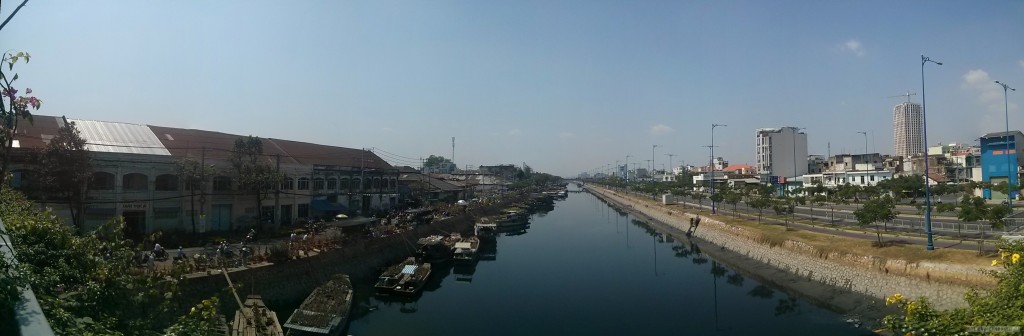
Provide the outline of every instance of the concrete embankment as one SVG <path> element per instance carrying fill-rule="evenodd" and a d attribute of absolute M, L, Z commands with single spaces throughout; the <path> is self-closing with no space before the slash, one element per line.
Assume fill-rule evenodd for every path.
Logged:
<path fill-rule="evenodd" d="M 692 239 L 713 244 L 717 248 L 703 247 L 712 257 L 724 257 L 723 262 L 747 272 L 753 273 L 767 282 L 774 283 L 834 310 L 863 316 L 865 320 L 881 315 L 885 297 L 897 293 L 910 297 L 926 297 L 937 309 L 947 309 L 966 305 L 963 296 L 969 287 L 946 281 L 937 281 L 929 274 L 941 274 L 944 279 L 956 279 L 958 274 L 965 277 L 983 276 L 981 270 L 936 263 L 910 263 L 905 261 L 820 251 L 812 246 L 797 241 L 769 242 L 761 238 L 758 232 L 702 216 L 702 220 Z M 686 213 L 660 206 L 641 203 L 609 190 L 588 186 L 591 192 L 604 200 L 665 225 L 680 233 L 685 232 L 694 214 Z"/>

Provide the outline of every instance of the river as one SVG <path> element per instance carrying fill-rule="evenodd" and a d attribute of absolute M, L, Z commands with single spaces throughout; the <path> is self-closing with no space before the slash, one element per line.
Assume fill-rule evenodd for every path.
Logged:
<path fill-rule="evenodd" d="M 589 193 L 571 193 L 567 199 L 556 202 L 554 208 L 534 214 L 529 229 L 523 234 L 497 237 L 495 257 L 479 261 L 474 268 L 437 266 L 424 293 L 415 299 L 398 300 L 372 296 L 372 278 L 355 279 L 357 298 L 347 333 L 351 335 L 645 335 L 791 335 L 795 334 L 860 335 L 868 332 L 850 324 L 840 315 L 788 294 L 785 289 L 763 284 L 723 265 L 700 251 L 714 246 L 693 244 L 684 237 L 671 237 L 626 213 L 617 211 Z"/>

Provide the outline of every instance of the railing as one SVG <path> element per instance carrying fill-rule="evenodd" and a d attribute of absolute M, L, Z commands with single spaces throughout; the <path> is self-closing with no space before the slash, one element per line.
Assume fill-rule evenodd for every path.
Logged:
<path fill-rule="evenodd" d="M 46 319 L 41 307 L 34 293 L 29 286 L 22 291 L 22 301 L 14 307 L 14 318 L 17 324 L 14 330 L 18 333 L 15 335 L 28 335 L 53 336 L 54 332 Z M 0 257 L 4 258 L 9 261 L 11 265 L 16 265 L 17 262 L 15 254 L 10 238 L 6 235 L 0 235 Z M 0 232 L 5 232 L 5 228 L 0 218 Z"/>

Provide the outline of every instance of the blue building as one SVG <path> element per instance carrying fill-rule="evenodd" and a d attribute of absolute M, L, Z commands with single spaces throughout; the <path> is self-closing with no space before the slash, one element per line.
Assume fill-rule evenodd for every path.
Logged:
<path fill-rule="evenodd" d="M 1008 133 L 1000 132 L 985 134 L 980 139 L 982 178 L 984 182 L 995 184 L 1002 182 L 1007 182 L 1012 185 L 1018 185 L 1018 169 L 1024 162 L 1019 154 L 1024 144 L 1024 134 L 1019 131 L 1012 131 Z M 987 199 L 1007 199 L 1005 194 L 985 188 L 982 195 Z M 1013 192 L 1013 196 L 1017 197 L 1017 192 Z"/>

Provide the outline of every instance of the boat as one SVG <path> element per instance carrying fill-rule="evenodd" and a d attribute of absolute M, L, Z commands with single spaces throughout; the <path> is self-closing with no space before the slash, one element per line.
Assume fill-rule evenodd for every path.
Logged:
<path fill-rule="evenodd" d="M 420 291 L 423 287 L 431 272 L 431 263 L 420 263 L 414 258 L 411 257 L 398 264 L 390 267 L 382 273 L 374 287 L 382 294 L 392 293 L 397 294 L 411 295 Z"/>
<path fill-rule="evenodd" d="M 267 308 L 260 295 L 249 295 L 240 309 L 236 313 L 232 325 L 231 336 L 283 336 L 284 334 L 278 319 L 276 313 Z"/>
<path fill-rule="evenodd" d="M 493 223 L 481 222 L 476 223 L 474 228 L 475 232 L 475 236 L 479 239 L 493 239 L 496 235 L 497 228 L 497 224 Z"/>
<path fill-rule="evenodd" d="M 430 263 L 443 263 L 451 260 L 453 256 L 453 246 L 462 239 L 458 233 L 454 233 L 448 236 L 438 235 L 433 235 L 417 240 L 417 257 L 420 259 Z"/>
<path fill-rule="evenodd" d="M 457 263 L 471 263 L 476 260 L 478 251 L 480 244 L 480 239 L 476 236 L 470 236 L 455 244 L 453 249 L 454 251 L 454 258 Z"/>
<path fill-rule="evenodd" d="M 352 303 L 353 293 L 353 287 L 349 277 L 343 274 L 335 276 L 332 280 L 314 290 L 292 314 L 283 326 L 289 330 L 288 336 L 317 335 L 323 335 L 334 336 L 341 335 L 347 322 Z"/>

